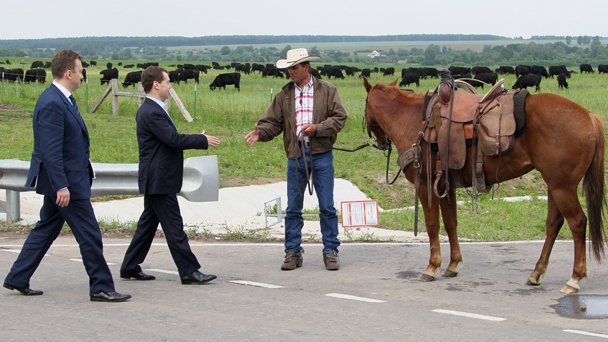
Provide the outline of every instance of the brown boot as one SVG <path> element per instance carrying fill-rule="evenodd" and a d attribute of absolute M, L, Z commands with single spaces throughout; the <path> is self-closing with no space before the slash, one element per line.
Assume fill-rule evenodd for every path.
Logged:
<path fill-rule="evenodd" d="M 323 258 L 326 269 L 332 271 L 339 270 L 340 266 L 339 261 L 339 257 L 337 252 L 328 252 L 330 253 L 325 253 L 323 254 Z"/>
<path fill-rule="evenodd" d="M 284 261 L 281 267 L 281 270 L 293 270 L 297 268 L 302 266 L 303 262 L 303 255 L 304 251 L 302 248 L 300 251 L 292 250 L 288 250 L 286 253 Z"/>

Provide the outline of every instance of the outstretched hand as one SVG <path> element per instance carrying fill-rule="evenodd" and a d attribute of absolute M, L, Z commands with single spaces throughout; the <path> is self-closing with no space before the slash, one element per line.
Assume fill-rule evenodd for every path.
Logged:
<path fill-rule="evenodd" d="M 220 143 L 220 139 L 214 136 L 209 135 L 205 134 L 203 134 L 207 139 L 208 145 L 211 146 L 218 146 Z"/>
<path fill-rule="evenodd" d="M 256 124 L 253 130 L 248 133 L 245 137 L 247 143 L 251 145 L 259 140 L 259 131 Z"/>

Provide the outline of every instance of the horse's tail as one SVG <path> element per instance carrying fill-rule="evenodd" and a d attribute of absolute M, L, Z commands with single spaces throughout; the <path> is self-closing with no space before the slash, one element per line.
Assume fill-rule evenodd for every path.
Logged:
<path fill-rule="evenodd" d="M 596 133 L 596 147 L 594 156 L 590 166 L 587 170 L 583 182 L 583 192 L 585 196 L 587 205 L 587 212 L 592 251 L 594 256 L 599 263 L 604 255 L 605 234 L 603 225 L 605 214 L 606 204 L 605 189 L 604 158 L 605 146 L 604 125 L 600 117 L 591 112 L 591 117 Z"/>

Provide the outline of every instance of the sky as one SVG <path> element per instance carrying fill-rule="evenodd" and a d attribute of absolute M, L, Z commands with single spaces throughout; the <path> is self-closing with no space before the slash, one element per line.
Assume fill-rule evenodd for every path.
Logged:
<path fill-rule="evenodd" d="M 606 0 L 574 1 L 546 0 L 513 0 L 505 1 L 483 0 L 370 0 L 357 1 L 329 0 L 288 1 L 222 0 L 112 0 L 94 1 L 72 0 L 21 0 L 10 2 L 10 7 L 5 7 L 0 24 L 0 39 L 24 39 L 105 36 L 180 36 L 191 37 L 225 35 L 373 35 L 426 34 L 490 34 L 503 36 L 528 38 L 533 35 L 582 36 L 608 36 L 607 12 L 608 4 Z"/>

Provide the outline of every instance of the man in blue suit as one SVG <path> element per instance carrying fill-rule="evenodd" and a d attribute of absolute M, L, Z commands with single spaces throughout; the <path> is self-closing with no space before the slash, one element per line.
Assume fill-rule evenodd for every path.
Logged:
<path fill-rule="evenodd" d="M 3 286 L 8 289 L 18 291 L 25 296 L 42 295 L 43 291 L 30 289 L 30 279 L 54 240 L 57 238 L 65 222 L 69 225 L 79 245 L 84 265 L 89 278 L 90 294 L 90 301 L 113 302 L 121 302 L 130 299 L 130 295 L 116 292 L 111 273 L 104 257 L 101 232 L 90 201 L 92 180 L 94 175 L 90 162 L 90 149 L 88 132 L 72 94 L 78 88 L 83 77 L 82 56 L 70 50 L 61 50 L 54 55 L 52 63 L 53 84 L 44 91 L 36 103 L 33 118 L 34 145 L 26 187 L 35 187 L 37 193 L 44 195 L 44 201 L 40 213 L 40 219 L 28 236 L 17 259 L 5 279 Z"/>
<path fill-rule="evenodd" d="M 204 284 L 216 278 L 214 274 L 204 274 L 198 270 L 201 266 L 192 252 L 186 235 L 183 230 L 183 222 L 176 194 L 181 191 L 183 176 L 183 149 L 206 149 L 210 146 L 217 146 L 221 141 L 216 137 L 203 134 L 179 134 L 163 102 L 168 99 L 171 86 L 167 71 L 159 67 L 151 66 L 144 70 L 141 77 L 143 88 L 147 97 L 136 114 L 137 134 L 139 149 L 139 162 L 138 183 L 140 193 L 144 194 L 144 208 L 135 233 L 125 255 L 120 272 L 121 278 L 139 280 L 154 280 L 155 276 L 143 273 L 140 264 L 145 260 L 160 222 L 171 254 L 178 269 L 182 284 Z"/>

